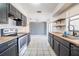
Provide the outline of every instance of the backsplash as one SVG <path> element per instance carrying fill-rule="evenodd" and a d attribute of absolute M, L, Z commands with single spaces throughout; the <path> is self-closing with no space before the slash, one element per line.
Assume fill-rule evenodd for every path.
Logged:
<path fill-rule="evenodd" d="M 8 24 L 0 24 L 0 29 L 5 28 L 17 28 L 18 32 L 26 32 L 26 27 L 22 26 L 16 26 L 16 25 L 15 21 L 9 18 Z"/>

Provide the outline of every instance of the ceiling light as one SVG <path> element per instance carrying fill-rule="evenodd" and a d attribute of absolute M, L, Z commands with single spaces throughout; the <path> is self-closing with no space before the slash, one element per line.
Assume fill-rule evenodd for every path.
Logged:
<path fill-rule="evenodd" d="M 33 3 L 31 4 L 37 5 L 41 4 L 39 3 Z"/>

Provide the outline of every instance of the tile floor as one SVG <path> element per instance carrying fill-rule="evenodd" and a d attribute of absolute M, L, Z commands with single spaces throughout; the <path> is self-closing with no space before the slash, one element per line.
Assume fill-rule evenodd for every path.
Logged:
<path fill-rule="evenodd" d="M 52 49 L 49 44 L 46 36 L 33 36 L 32 34 L 31 39 L 31 41 L 28 47 L 27 48 L 26 52 L 25 52 L 24 56 L 56 56 L 56 55 Z"/>

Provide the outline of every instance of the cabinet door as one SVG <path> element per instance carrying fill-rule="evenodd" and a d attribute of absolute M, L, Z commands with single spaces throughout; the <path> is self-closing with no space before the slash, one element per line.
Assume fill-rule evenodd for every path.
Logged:
<path fill-rule="evenodd" d="M 49 37 L 48 41 L 51 47 L 51 34 L 49 32 Z"/>
<path fill-rule="evenodd" d="M 15 7 L 10 4 L 10 14 L 15 18 L 16 13 L 16 9 L 14 8 Z"/>
<path fill-rule="evenodd" d="M 52 33 L 51 36 L 51 47 L 54 48 L 54 41 Z"/>
<path fill-rule="evenodd" d="M 8 17 L 7 8 L 7 3 L 0 3 L 0 24 L 8 24 L 8 18 L 7 15 Z"/>
<path fill-rule="evenodd" d="M 22 26 L 26 26 L 27 24 L 27 20 L 26 16 L 22 15 Z"/>
<path fill-rule="evenodd" d="M 77 47 L 73 45 L 71 45 L 71 56 L 79 56 L 79 47 Z"/>
<path fill-rule="evenodd" d="M 17 52 L 17 44 L 14 45 L 9 48 L 10 57 L 11 56 L 17 56 L 18 55 Z"/>
<path fill-rule="evenodd" d="M 59 42 L 55 40 L 54 41 L 54 50 L 57 56 L 58 55 L 59 57 Z"/>
<path fill-rule="evenodd" d="M 16 11 L 15 15 L 15 18 L 17 18 L 21 19 L 21 14 L 15 7 L 15 13 Z"/>
<path fill-rule="evenodd" d="M 5 51 L 0 54 L 0 56 L 10 56 L 9 51 L 9 49 L 6 49 Z"/>
<path fill-rule="evenodd" d="M 69 48 L 68 48 L 65 46 L 61 44 L 60 45 L 60 56 L 69 56 Z"/>
<path fill-rule="evenodd" d="M 48 35 L 48 41 L 50 45 L 50 32 Z"/>

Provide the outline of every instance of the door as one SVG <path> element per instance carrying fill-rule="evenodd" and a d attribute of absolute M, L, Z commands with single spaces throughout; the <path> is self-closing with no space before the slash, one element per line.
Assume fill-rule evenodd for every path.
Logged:
<path fill-rule="evenodd" d="M 79 56 L 79 47 L 77 47 L 73 45 L 71 45 L 71 56 Z"/>
<path fill-rule="evenodd" d="M 46 26 L 46 22 L 30 22 L 30 31 L 32 35 L 46 35 L 46 30 L 47 30 Z"/>
<path fill-rule="evenodd" d="M 10 57 L 11 56 L 17 56 L 18 55 L 17 50 L 17 44 L 15 44 L 9 48 Z"/>
<path fill-rule="evenodd" d="M 0 56 L 10 56 L 9 51 L 9 49 L 6 49 L 5 51 L 0 54 Z"/>
<path fill-rule="evenodd" d="M 61 44 L 60 45 L 60 56 L 69 56 L 69 48 L 68 48 L 65 46 Z"/>
<path fill-rule="evenodd" d="M 54 41 L 54 50 L 57 56 L 58 55 L 59 57 L 59 42 L 55 40 Z"/>

